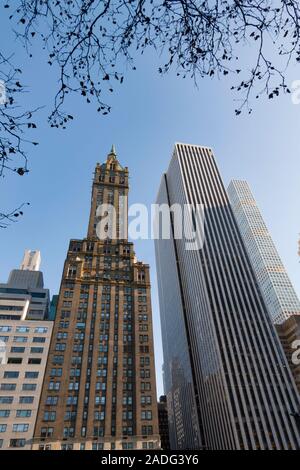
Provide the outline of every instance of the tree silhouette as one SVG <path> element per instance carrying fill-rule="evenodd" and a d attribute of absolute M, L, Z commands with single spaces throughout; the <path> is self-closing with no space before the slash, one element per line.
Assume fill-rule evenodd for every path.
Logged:
<path fill-rule="evenodd" d="M 94 102 L 99 113 L 106 115 L 111 111 L 108 97 L 117 83 L 122 83 L 127 67 L 135 69 L 134 62 L 137 53 L 142 53 L 149 48 L 154 48 L 164 59 L 158 71 L 161 75 L 173 68 L 180 77 L 192 77 L 196 82 L 203 77 L 232 77 L 231 89 L 237 93 L 238 103 L 235 112 L 238 116 L 244 109 L 251 114 L 253 99 L 265 96 L 272 100 L 282 92 L 290 92 L 285 80 L 287 66 L 291 61 L 300 62 L 300 4 L 298 0 L 84 0 L 5 0 L 5 6 L 17 36 L 30 54 L 33 41 L 40 41 L 42 46 L 48 53 L 48 62 L 50 66 L 55 63 L 59 68 L 58 87 L 49 119 L 50 126 L 64 128 L 73 115 L 65 110 L 67 95 L 79 92 L 88 103 Z M 252 63 L 246 60 L 243 53 L 251 47 Z"/>
<path fill-rule="evenodd" d="M 37 142 L 28 140 L 25 136 L 26 129 L 33 129 L 37 126 L 32 120 L 33 115 L 36 110 L 28 111 L 23 111 L 17 103 L 17 95 L 25 92 L 25 88 L 20 81 L 21 69 L 15 68 L 11 61 L 11 57 L 7 58 L 0 51 L 0 177 L 4 177 L 7 171 L 12 172 L 21 177 L 28 172 L 26 148 L 27 144 L 37 145 Z M 20 209 L 26 204 L 23 204 L 12 211 L 0 213 L 0 228 L 8 227 L 8 224 L 24 213 Z"/>

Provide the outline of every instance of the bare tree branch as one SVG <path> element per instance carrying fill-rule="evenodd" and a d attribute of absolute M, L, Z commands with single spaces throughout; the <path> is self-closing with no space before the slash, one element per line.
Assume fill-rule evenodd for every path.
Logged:
<path fill-rule="evenodd" d="M 59 69 L 58 87 L 48 121 L 52 127 L 66 127 L 67 122 L 74 117 L 64 109 L 68 95 L 79 92 L 88 103 L 95 102 L 99 113 L 106 115 L 111 111 L 108 96 L 114 89 L 114 84 L 123 82 L 126 66 L 135 69 L 134 62 L 137 53 L 143 53 L 148 48 L 154 48 L 165 60 L 158 70 L 162 75 L 174 67 L 179 77 L 191 76 L 196 82 L 201 78 L 231 76 L 233 81 L 231 88 L 237 94 L 239 103 L 235 111 L 238 116 L 245 108 L 251 114 L 253 99 L 268 95 L 269 99 L 290 92 L 286 84 L 286 70 L 291 61 L 300 62 L 300 0 L 6 0 L 5 5 L 17 36 L 30 55 L 33 41 L 39 40 L 48 52 L 48 62 L 50 66 L 55 63 Z M 25 92 L 17 77 L 22 71 L 11 66 L 10 60 L 0 55 L 0 76 L 7 87 L 8 101 L 5 106 L 0 106 L 0 176 L 9 170 L 22 175 L 28 171 L 26 154 L 23 145 L 28 143 L 24 135 L 24 129 L 37 127 L 31 120 L 33 111 L 19 112 L 14 100 L 16 93 Z M 246 61 L 243 54 L 251 49 L 251 60 Z M 22 159 L 22 164 L 15 165 L 17 157 Z"/>
<path fill-rule="evenodd" d="M 250 113 L 252 97 L 267 94 L 270 99 L 279 95 L 280 91 L 289 92 L 285 80 L 285 70 L 291 60 L 300 61 L 300 5 L 298 0 L 104 0 L 25 0 L 13 1 L 7 0 L 5 7 L 12 9 L 10 17 L 19 26 L 16 33 L 28 49 L 33 39 L 39 36 L 49 53 L 49 64 L 58 63 L 60 71 L 59 87 L 55 97 L 54 107 L 49 117 L 52 126 L 63 127 L 73 116 L 62 110 L 67 94 L 78 92 L 89 102 L 96 101 L 99 113 L 106 114 L 110 111 L 106 95 L 113 90 L 113 80 L 122 82 L 124 78 L 124 61 L 134 68 L 133 61 L 136 50 L 143 53 L 146 48 L 152 47 L 161 52 L 168 59 L 159 69 L 159 73 L 167 73 L 171 67 L 176 67 L 178 76 L 191 76 L 196 80 L 201 77 L 233 75 L 234 79 L 244 75 L 231 89 L 241 93 L 240 104 L 235 113 L 240 114 L 245 105 Z M 239 65 L 239 56 L 245 45 L 255 51 L 253 64 Z M 268 57 L 271 47 L 275 48 L 275 56 L 282 59 L 277 65 Z M 117 73 L 116 66 L 123 68 Z"/>
<path fill-rule="evenodd" d="M 16 96 L 25 92 L 25 88 L 20 81 L 21 70 L 13 65 L 10 57 L 6 57 L 0 52 L 0 177 L 5 177 L 7 172 L 12 172 L 17 175 L 22 176 L 29 172 L 26 148 L 27 144 L 37 145 L 37 142 L 31 141 L 26 138 L 26 131 L 38 127 L 32 120 L 32 116 L 36 110 L 28 111 L 23 111 L 16 101 Z M 10 220 L 16 214 L 22 215 L 19 210 L 21 206 L 8 214 L 0 213 L 0 221 L 4 219 Z M 0 228 L 4 225 L 0 223 Z"/>
<path fill-rule="evenodd" d="M 29 203 L 23 203 L 17 208 L 11 211 L 6 213 L 1 213 L 0 211 L 0 228 L 7 228 L 11 223 L 15 223 L 18 219 L 19 217 L 23 215 L 23 210 L 22 210 L 25 205 L 29 205 Z"/>

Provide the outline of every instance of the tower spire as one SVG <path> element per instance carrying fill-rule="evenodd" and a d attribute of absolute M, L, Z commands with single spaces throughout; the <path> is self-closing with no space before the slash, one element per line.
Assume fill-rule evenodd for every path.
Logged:
<path fill-rule="evenodd" d="M 112 156 L 116 157 L 117 156 L 116 151 L 115 145 L 113 143 L 111 149 L 111 150 L 108 156 Z"/>

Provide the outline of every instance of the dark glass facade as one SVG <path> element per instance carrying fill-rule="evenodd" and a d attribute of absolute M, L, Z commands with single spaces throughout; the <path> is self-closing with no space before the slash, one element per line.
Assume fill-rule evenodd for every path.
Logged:
<path fill-rule="evenodd" d="M 191 391 L 186 397 L 182 414 L 186 415 L 187 409 L 196 410 L 196 420 L 193 413 L 177 422 L 170 414 L 170 435 L 172 448 L 183 448 L 189 444 L 195 448 L 202 447 L 210 449 L 298 449 L 300 445 L 299 431 L 294 415 L 299 409 L 299 397 L 279 341 L 261 295 L 211 150 L 205 147 L 177 143 L 168 170 L 161 182 L 157 203 L 175 204 L 195 206 L 202 203 L 204 210 L 204 243 L 202 248 L 197 250 L 186 250 L 186 239 L 156 239 L 156 251 L 164 351 L 165 375 L 165 390 L 174 417 L 176 413 L 177 396 L 184 393 L 187 380 L 179 381 L 177 376 L 188 375 Z M 192 442 L 190 436 L 195 436 L 195 429 L 199 430 L 201 436 Z M 171 375 L 179 356 L 181 361 L 175 367 L 176 373 Z"/>

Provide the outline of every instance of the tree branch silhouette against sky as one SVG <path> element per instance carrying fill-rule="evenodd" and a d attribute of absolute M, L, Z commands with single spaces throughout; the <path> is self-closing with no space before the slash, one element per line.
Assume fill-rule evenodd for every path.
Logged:
<path fill-rule="evenodd" d="M 48 65 L 57 65 L 57 87 L 48 118 L 50 126 L 63 128 L 77 114 L 68 101 L 68 95 L 79 93 L 87 103 L 93 103 L 99 113 L 105 116 L 111 112 L 110 95 L 126 78 L 128 67 L 134 70 L 137 54 L 143 54 L 146 49 L 153 48 L 163 58 L 157 73 L 163 74 L 175 69 L 178 78 L 192 77 L 197 85 L 203 76 L 216 77 L 232 76 L 231 90 L 239 97 L 235 111 L 237 116 L 245 110 L 251 114 L 255 99 L 266 94 L 270 100 L 282 93 L 290 92 L 285 79 L 286 68 L 291 61 L 300 63 L 300 6 L 298 1 L 289 0 L 203 0 L 101 0 L 21 0 L 15 1 L 6 0 L 3 5 L 17 39 L 15 47 L 25 47 L 28 55 L 32 56 L 32 46 L 36 41 L 48 54 Z M 6 83 L 8 99 L 5 106 L 0 106 L 0 168 L 2 177 L 8 169 L 22 177 L 28 170 L 28 143 L 36 145 L 24 131 L 37 127 L 32 119 L 35 110 L 21 110 L 16 106 L 17 94 L 24 92 L 24 84 L 20 81 L 21 69 L 20 64 L 14 64 L 0 50 L 0 77 Z M 245 67 L 240 59 L 250 47 L 252 51 L 252 62 Z"/>

